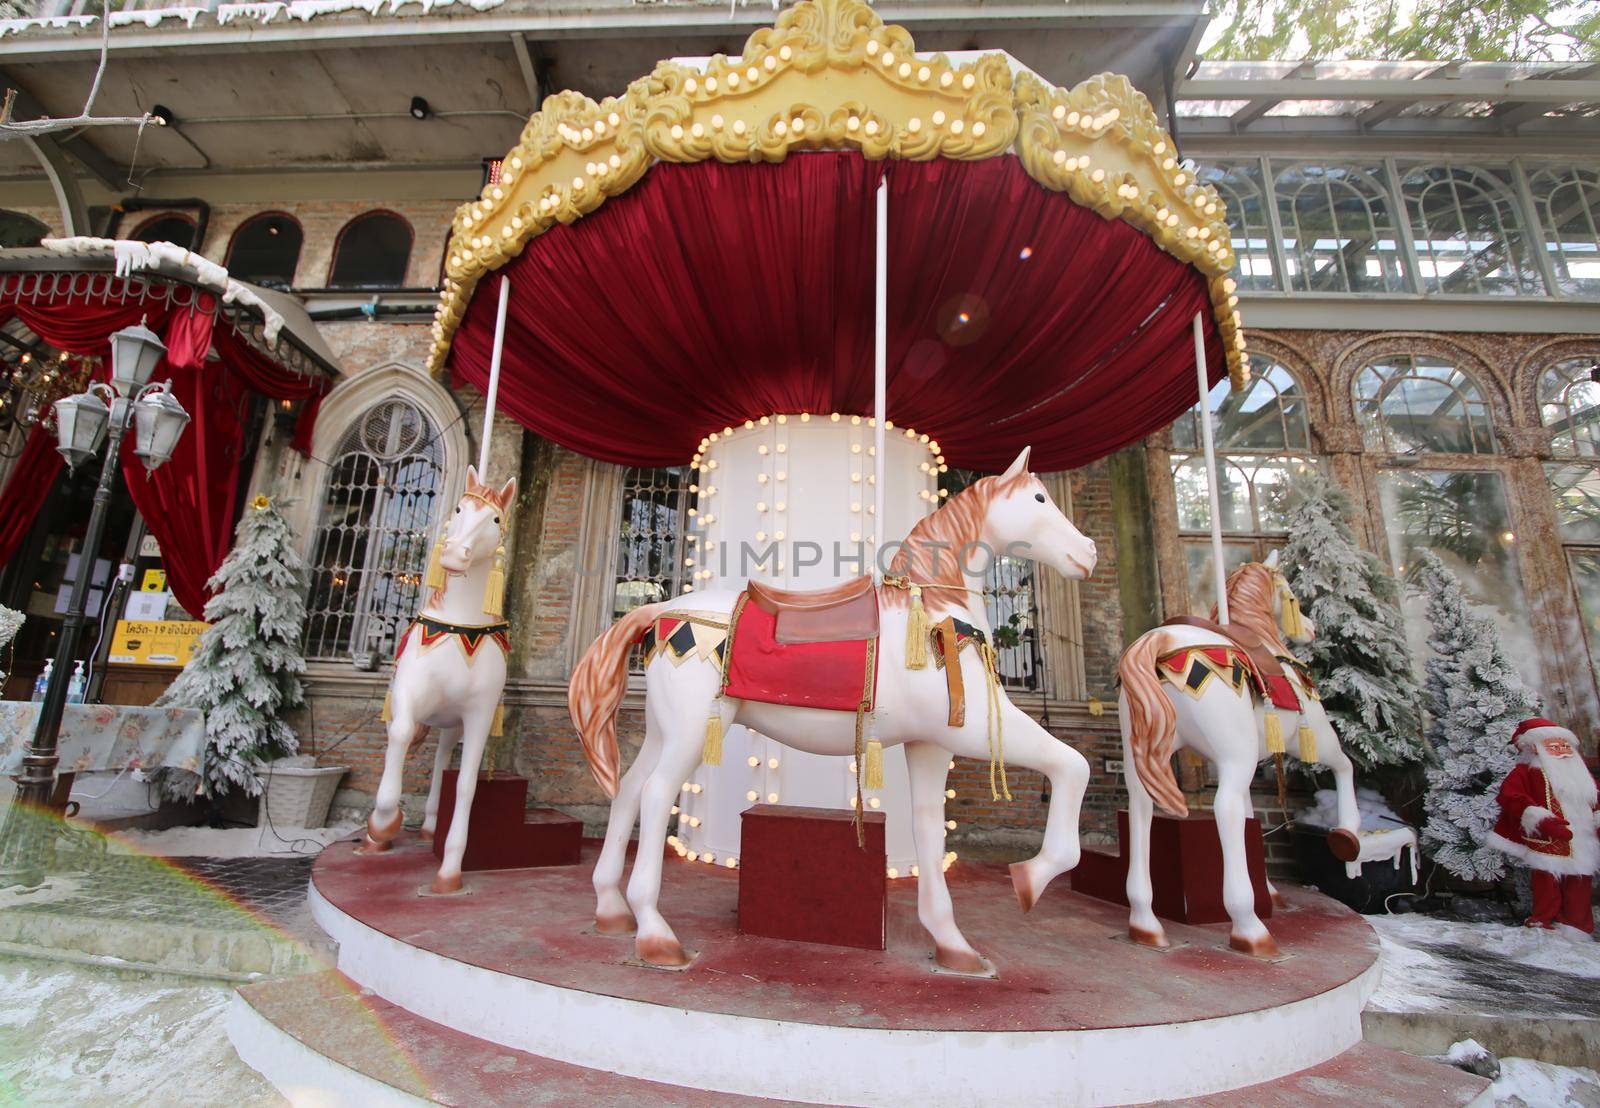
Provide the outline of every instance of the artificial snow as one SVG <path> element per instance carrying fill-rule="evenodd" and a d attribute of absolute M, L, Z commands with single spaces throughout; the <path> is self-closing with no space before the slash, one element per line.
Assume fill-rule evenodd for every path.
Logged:
<path fill-rule="evenodd" d="M 1360 820 L 1360 852 L 1356 860 L 1345 864 L 1346 874 L 1352 881 L 1360 876 L 1362 866 L 1367 863 L 1388 862 L 1398 870 L 1409 848 L 1411 882 L 1415 884 L 1419 875 L 1419 862 L 1416 832 L 1399 817 L 1375 789 L 1357 787 L 1356 799 Z M 1321 789 L 1314 794 L 1313 803 L 1295 816 L 1298 823 L 1325 829 L 1337 826 L 1337 792 L 1333 789 Z"/>
<path fill-rule="evenodd" d="M 1564 1066 L 1527 1059 L 1513 1057 L 1500 1059 L 1501 1073 L 1486 1092 L 1488 1103 L 1506 1108 L 1554 1108 L 1567 1105 L 1592 1106 L 1600 1105 L 1600 1073 L 1588 1068 Z"/>
<path fill-rule="evenodd" d="M 35 28 L 48 28 L 54 30 L 64 30 L 75 27 L 85 28 L 93 24 L 97 17 L 93 15 L 67 15 L 35 18 L 16 18 L 0 20 L 0 39 L 10 34 L 20 34 Z"/>
<path fill-rule="evenodd" d="M 223 1017 L 231 998 L 232 987 L 218 984 L 179 984 L 138 975 L 52 963 L 0 960 L 0 1100 L 10 1103 L 118 1108 L 134 1104 L 163 1105 L 226 1104 L 233 1108 L 257 1108 L 287 1104 L 274 1088 L 239 1059 L 227 1037 Z"/>
<path fill-rule="evenodd" d="M 278 827 L 217 828 L 183 827 L 154 831 L 130 830 L 113 833 L 108 839 L 139 854 L 172 857 L 238 858 L 243 857 L 282 857 L 317 854 L 329 844 L 352 836 L 363 826 L 358 820 L 318 828 Z"/>
<path fill-rule="evenodd" d="M 115 11 L 110 14 L 110 22 L 113 27 L 142 23 L 152 29 L 167 18 L 182 19 L 188 27 L 192 28 L 197 17 L 208 9 L 200 7 L 179 6 L 178 7 Z"/>
<path fill-rule="evenodd" d="M 284 0 L 265 0 L 265 2 L 256 2 L 220 4 L 216 10 L 218 24 L 226 24 L 235 19 L 249 20 L 264 24 L 270 22 L 280 14 L 286 7 Z"/>

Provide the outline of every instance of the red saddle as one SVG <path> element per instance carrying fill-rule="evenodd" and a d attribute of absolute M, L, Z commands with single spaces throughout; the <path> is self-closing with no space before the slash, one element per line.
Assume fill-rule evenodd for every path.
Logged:
<path fill-rule="evenodd" d="M 871 577 L 861 577 L 827 589 L 808 591 L 782 590 L 752 581 L 732 612 L 724 692 L 728 696 L 770 703 L 848 711 L 872 707 L 875 694 L 877 643 L 879 620 L 877 596 Z"/>

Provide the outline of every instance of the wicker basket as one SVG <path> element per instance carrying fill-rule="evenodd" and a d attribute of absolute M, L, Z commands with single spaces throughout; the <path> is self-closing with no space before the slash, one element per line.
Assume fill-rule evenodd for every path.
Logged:
<path fill-rule="evenodd" d="M 340 780 L 348 771 L 348 766 L 316 766 L 312 757 L 296 756 L 267 763 L 260 771 L 263 787 L 258 819 L 259 823 L 269 823 L 275 827 L 319 828 L 325 826 L 331 803 Z"/>

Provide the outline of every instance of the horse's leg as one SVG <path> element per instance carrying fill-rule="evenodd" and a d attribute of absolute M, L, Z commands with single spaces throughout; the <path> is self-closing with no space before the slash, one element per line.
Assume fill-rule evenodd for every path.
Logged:
<path fill-rule="evenodd" d="M 436 830 L 443 775 L 446 771 L 455 745 L 459 741 L 461 732 L 459 727 L 439 728 L 433 770 L 420 835 L 423 841 L 432 841 Z"/>
<path fill-rule="evenodd" d="M 401 831 L 403 817 L 399 807 L 405 758 L 421 727 L 413 721 L 410 708 L 400 697 L 392 697 L 392 716 L 387 729 L 388 740 L 383 771 L 375 798 L 374 810 L 369 817 L 362 853 L 378 853 L 388 850 L 393 840 Z"/>
<path fill-rule="evenodd" d="M 1360 849 L 1359 835 L 1361 820 L 1355 793 L 1353 763 L 1343 750 L 1330 724 L 1324 719 L 1317 728 L 1318 760 L 1334 773 L 1337 805 L 1337 826 L 1328 833 L 1329 850 L 1341 861 L 1352 864 L 1359 857 Z"/>
<path fill-rule="evenodd" d="M 469 835 L 470 818 L 477 780 L 492 718 L 493 702 L 487 711 L 477 710 L 463 719 L 461 764 L 458 774 L 451 825 L 446 840 L 441 863 L 431 887 L 435 894 L 459 893 L 463 885 L 461 867 Z"/>
<path fill-rule="evenodd" d="M 1213 807 L 1223 858 L 1223 902 L 1232 922 L 1230 945 L 1237 950 L 1259 956 L 1272 957 L 1279 953 L 1277 945 L 1255 911 L 1255 893 L 1249 872 L 1245 846 L 1245 823 L 1249 786 L 1256 769 L 1257 740 L 1254 727 L 1245 732 L 1248 738 L 1249 749 L 1215 751 L 1219 782 L 1214 799 Z"/>
<path fill-rule="evenodd" d="M 951 753 L 931 742 L 908 742 L 904 748 L 908 769 L 912 807 L 912 829 L 918 868 L 918 917 L 935 942 L 937 963 L 944 968 L 963 973 L 984 973 L 987 968 L 982 958 L 967 942 L 955 922 L 952 902 L 943 871 L 945 835 L 945 790 Z"/>
<path fill-rule="evenodd" d="M 1129 804 L 1129 837 L 1125 847 L 1127 862 L 1126 893 L 1130 908 L 1129 938 L 1142 945 L 1164 948 L 1170 945 L 1162 925 L 1153 912 L 1153 887 L 1150 871 L 1150 839 L 1153 814 L 1153 801 L 1137 772 L 1129 738 L 1129 709 L 1125 700 L 1118 706 L 1123 729 L 1122 748 L 1125 781 Z"/>
<path fill-rule="evenodd" d="M 1075 867 L 1080 859 L 1079 816 L 1090 773 L 1088 762 L 1077 750 L 1057 739 L 1015 705 L 1004 701 L 1000 714 L 1001 734 L 1006 761 L 1044 773 L 1049 778 L 1052 790 L 1041 849 L 1036 856 L 1010 867 L 1014 888 L 1023 912 L 1029 911 L 1051 880 Z"/>
<path fill-rule="evenodd" d="M 1270 878 L 1266 878 L 1266 885 L 1274 910 L 1289 908 L 1288 901 L 1276 888 Z M 1252 794 L 1247 787 L 1244 797 L 1244 814 L 1247 821 L 1256 816 Z"/>
<path fill-rule="evenodd" d="M 595 917 L 597 931 L 604 934 L 625 934 L 633 932 L 636 922 L 621 888 L 627 848 L 634 823 L 639 816 L 641 795 L 645 784 L 658 763 L 661 747 L 660 732 L 647 705 L 646 734 L 639 753 L 622 778 L 610 808 L 604 842 L 592 876 L 597 903 Z"/>
<path fill-rule="evenodd" d="M 643 784 L 639 805 L 639 834 L 635 859 L 625 895 L 637 921 L 636 954 L 640 961 L 668 967 L 684 966 L 689 960 L 682 946 L 658 909 L 666 837 L 672 804 L 702 755 L 707 715 L 714 708 L 720 712 L 724 728 L 729 724 L 735 706 L 714 700 L 715 670 L 697 676 L 686 667 L 679 670 L 673 696 L 665 697 L 655 721 L 659 724 L 661 747 L 657 763 Z"/>

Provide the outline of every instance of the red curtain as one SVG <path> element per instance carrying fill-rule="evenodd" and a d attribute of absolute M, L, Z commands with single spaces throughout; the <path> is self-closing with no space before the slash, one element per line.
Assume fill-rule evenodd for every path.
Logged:
<path fill-rule="evenodd" d="M 274 399 L 306 400 L 296 430 L 296 448 L 305 451 L 327 379 L 297 376 L 253 348 L 229 327 L 215 327 L 215 298 L 203 293 L 193 306 L 175 308 L 162 301 L 107 302 L 86 298 L 39 300 L 0 305 L 0 322 L 14 313 L 47 343 L 72 353 L 109 358 L 109 333 L 142 320 L 162 337 L 169 350 L 152 380 L 172 380 L 172 393 L 192 417 L 170 462 L 150 474 L 132 451 L 132 438 L 123 443 L 123 474 L 135 504 L 161 547 L 170 588 L 184 609 L 199 617 L 208 595 L 206 584 L 231 547 L 245 442 L 246 389 Z M 60 463 L 52 434 L 34 429 L 15 474 L 34 473 L 38 480 L 22 483 L 14 476 L 0 495 L 0 561 L 7 559 L 38 513 Z M 220 361 L 207 360 L 214 347 Z"/>
<path fill-rule="evenodd" d="M 452 365 L 458 379 L 485 388 L 500 274 L 512 281 L 500 399 L 505 411 L 536 432 L 585 454 L 626 465 L 682 464 L 706 432 L 772 412 L 871 412 L 874 190 L 885 173 L 890 183 L 890 301 L 888 407 L 892 420 L 936 437 L 952 464 L 993 471 L 1031 443 L 1037 471 L 1071 468 L 1105 455 L 1167 424 L 1195 402 L 1191 317 L 1204 312 L 1212 381 L 1222 378 L 1224 363 L 1203 277 L 1123 222 L 1106 220 L 1033 182 L 1014 159 L 875 163 L 849 153 L 797 155 L 778 165 L 659 165 L 635 188 L 578 223 L 540 235 L 515 261 L 480 284 L 454 342 Z"/>
<path fill-rule="evenodd" d="M 49 493 L 63 462 L 57 450 L 55 435 L 42 425 L 35 425 L 13 467 L 0 496 L 0 565 L 10 560 L 22 542 Z"/>

